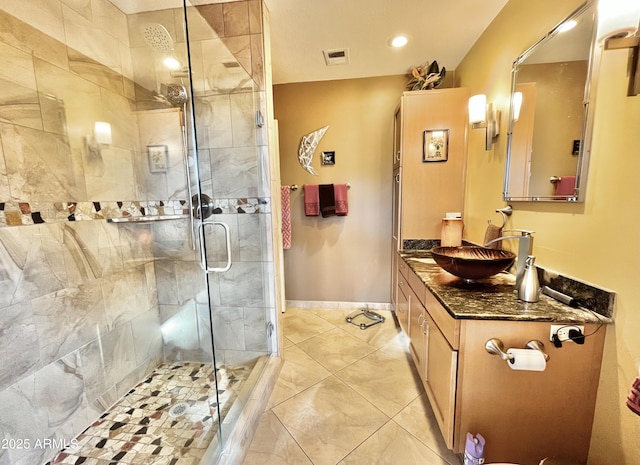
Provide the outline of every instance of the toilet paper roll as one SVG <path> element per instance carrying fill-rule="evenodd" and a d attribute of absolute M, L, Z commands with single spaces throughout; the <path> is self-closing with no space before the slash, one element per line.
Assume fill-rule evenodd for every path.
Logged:
<path fill-rule="evenodd" d="M 508 362 L 510 368 L 514 370 L 535 371 L 544 371 L 546 367 L 546 361 L 544 355 L 541 351 L 530 349 L 517 349 L 509 348 L 506 353 L 513 356 L 513 359 Z"/>

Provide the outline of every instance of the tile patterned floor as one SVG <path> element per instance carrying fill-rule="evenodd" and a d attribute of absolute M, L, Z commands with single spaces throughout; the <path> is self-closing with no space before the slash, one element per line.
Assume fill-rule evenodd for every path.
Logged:
<path fill-rule="evenodd" d="M 128 464 L 143 465 L 197 465 L 213 440 L 217 440 L 219 414 L 223 420 L 237 397 L 237 391 L 250 374 L 251 366 L 225 367 L 218 369 L 218 396 L 216 400 L 213 369 L 211 364 L 180 362 L 160 366 L 147 378 L 136 386 L 97 421 L 76 438 L 77 445 L 58 454 L 49 464 L 102 465 Z"/>
<path fill-rule="evenodd" d="M 446 448 L 409 354 L 406 337 L 396 328 L 391 312 L 377 311 L 386 317 L 385 322 L 364 330 L 344 320 L 353 310 L 304 309 L 290 308 L 283 316 L 284 345 L 283 350 L 284 364 L 267 409 L 263 415 L 243 465 L 460 465 L 462 459 Z"/>

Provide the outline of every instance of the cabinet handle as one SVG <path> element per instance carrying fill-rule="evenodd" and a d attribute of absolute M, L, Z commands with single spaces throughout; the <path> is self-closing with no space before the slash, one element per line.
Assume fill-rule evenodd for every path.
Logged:
<path fill-rule="evenodd" d="M 400 161 L 401 152 L 399 150 L 396 154 L 396 161 Z"/>
<path fill-rule="evenodd" d="M 400 175 L 398 174 L 396 174 L 394 178 L 395 178 L 395 182 L 398 183 L 400 182 Z"/>
<path fill-rule="evenodd" d="M 421 313 L 418 318 L 418 324 L 420 328 L 424 331 L 423 326 L 423 324 L 425 320 L 424 314 L 422 313 Z"/>

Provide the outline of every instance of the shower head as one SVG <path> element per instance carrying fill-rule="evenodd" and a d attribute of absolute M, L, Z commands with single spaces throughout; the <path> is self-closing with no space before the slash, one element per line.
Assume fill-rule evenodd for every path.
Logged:
<path fill-rule="evenodd" d="M 144 39 L 147 43 L 155 52 L 164 53 L 168 53 L 174 51 L 174 42 L 168 30 L 162 25 L 158 23 L 145 23 L 140 25 L 140 31 Z"/>
<path fill-rule="evenodd" d="M 180 107 L 184 105 L 188 100 L 188 96 L 186 88 L 180 84 L 170 83 L 168 84 L 161 84 L 161 96 L 170 104 L 174 107 Z"/>

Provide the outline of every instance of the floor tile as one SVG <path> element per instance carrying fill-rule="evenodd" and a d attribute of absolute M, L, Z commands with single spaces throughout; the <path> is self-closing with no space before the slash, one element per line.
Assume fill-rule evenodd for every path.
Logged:
<path fill-rule="evenodd" d="M 390 419 L 335 376 L 331 376 L 272 409 L 285 427 L 315 465 L 335 465 L 343 458 L 386 422 Z"/>
<path fill-rule="evenodd" d="M 324 319 L 319 317 L 309 310 L 297 309 L 288 309 L 284 314 L 282 320 L 284 333 L 289 340 L 296 344 L 335 328 L 335 326 Z"/>
<path fill-rule="evenodd" d="M 394 422 L 390 421 L 377 431 L 355 450 L 339 463 L 341 465 L 447 465 L 447 462 Z"/>
<path fill-rule="evenodd" d="M 445 443 L 428 400 L 424 392 L 422 395 L 413 401 L 404 409 L 393 418 L 398 424 L 417 438 L 450 464 L 457 465 L 461 463 L 460 458 L 446 447 Z"/>
<path fill-rule="evenodd" d="M 284 361 L 282 368 L 271 396 L 268 402 L 267 408 L 270 408 L 288 399 L 296 394 L 331 375 L 330 372 L 298 347 L 294 346 L 283 350 L 282 354 Z"/>
<path fill-rule="evenodd" d="M 447 449 L 410 356 L 407 336 L 396 326 L 392 313 L 385 311 L 375 311 L 385 317 L 385 321 L 363 330 L 345 321 L 346 316 L 353 313 L 354 309 L 288 309 L 283 319 L 283 368 L 254 441 L 243 465 L 326 465 L 447 465 L 460 465 L 463 459 Z"/>
<path fill-rule="evenodd" d="M 387 415 L 391 417 L 398 413 L 423 392 L 422 384 L 411 362 L 402 354 L 379 350 L 350 365 L 336 373 L 337 376 Z"/>
<path fill-rule="evenodd" d="M 255 434 L 248 452 L 243 463 L 245 465 L 313 465 L 300 447 L 280 422 L 276 416 L 271 411 L 267 411 L 261 418 Z"/>
<path fill-rule="evenodd" d="M 373 352 L 375 348 L 355 337 L 343 330 L 335 327 L 330 331 L 328 331 L 298 344 L 299 347 L 326 368 L 332 371 L 337 371 Z"/>

